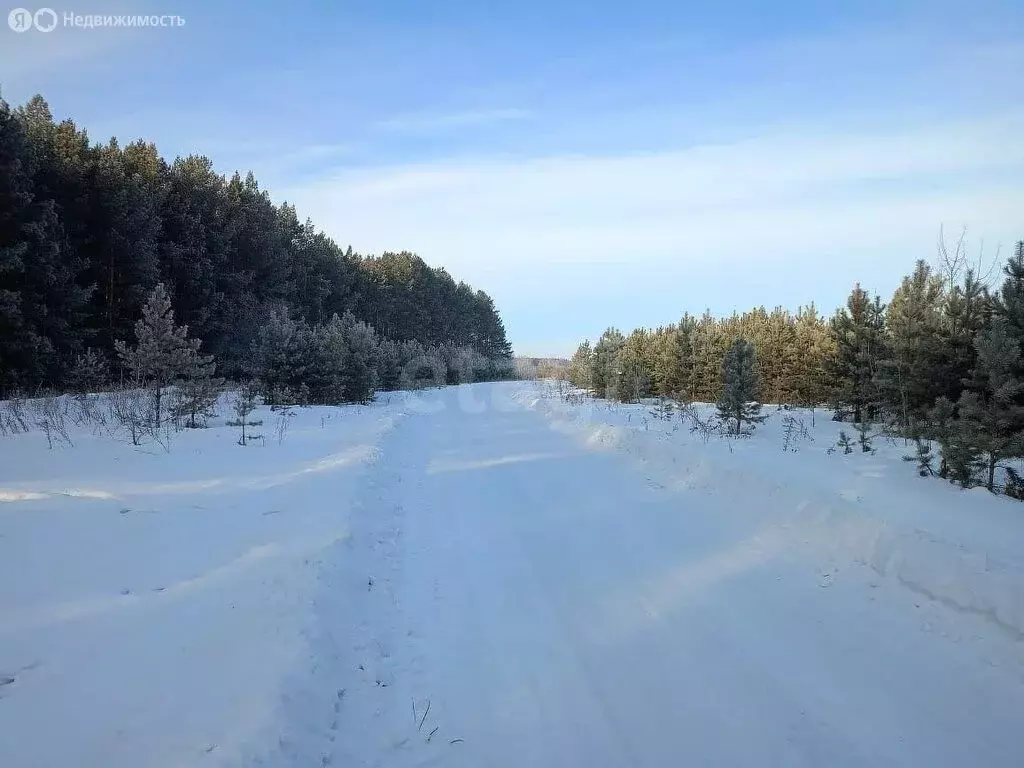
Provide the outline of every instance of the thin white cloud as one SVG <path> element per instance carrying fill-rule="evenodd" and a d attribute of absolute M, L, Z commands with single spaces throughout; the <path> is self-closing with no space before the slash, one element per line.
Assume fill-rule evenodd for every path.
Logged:
<path fill-rule="evenodd" d="M 295 146 L 277 141 L 261 139 L 230 138 L 212 139 L 196 138 L 189 142 L 194 145 L 201 146 L 204 151 L 216 154 L 230 152 L 238 155 L 253 156 L 263 156 L 270 155 L 281 161 L 293 161 L 331 156 L 345 156 L 355 151 L 355 145 L 350 143 L 326 143 Z"/>
<path fill-rule="evenodd" d="M 353 170 L 288 192 L 288 197 L 342 241 L 369 252 L 405 246 L 452 267 L 493 265 L 511 271 L 554 261 L 656 260 L 670 258 L 704 261 L 747 250 L 746 260 L 784 254 L 823 247 L 840 236 L 862 242 L 918 237 L 926 230 L 929 243 L 939 223 L 968 221 L 977 232 L 1001 233 L 1019 222 L 1024 182 L 995 178 L 1001 171 L 1024 166 L 1024 120 L 1019 113 L 993 118 L 876 135 L 776 136 L 730 144 L 631 156 L 543 158 L 519 162 L 483 160 Z"/>
<path fill-rule="evenodd" d="M 357 145 L 350 143 L 332 143 L 311 145 L 299 148 L 294 151 L 284 153 L 281 158 L 283 162 L 294 162 L 323 159 L 324 158 L 349 156 L 356 151 Z"/>
<path fill-rule="evenodd" d="M 497 123 L 526 120 L 532 116 L 531 111 L 515 108 L 485 110 L 473 110 L 441 114 L 427 114 L 398 116 L 380 121 L 376 124 L 378 128 L 387 131 L 401 133 L 430 133 L 447 131 L 464 127 L 486 125 Z"/>
<path fill-rule="evenodd" d="M 357 145 L 350 143 L 338 143 L 336 144 L 314 144 L 296 147 L 288 147 L 268 145 L 258 149 L 254 146 L 221 152 L 210 151 L 210 156 L 216 160 L 220 158 L 230 159 L 239 169 L 252 170 L 263 185 L 276 184 L 277 179 L 287 177 L 312 165 L 332 167 L 352 156 L 358 151 Z"/>
<path fill-rule="evenodd" d="M 280 192 L 340 242 L 363 252 L 409 249 L 490 292 L 503 312 L 513 343 L 523 342 L 532 352 L 568 350 L 562 340 L 545 346 L 542 334 L 567 322 L 599 328 L 608 320 L 625 325 L 672 321 L 682 309 L 728 311 L 735 306 L 818 300 L 828 312 L 856 280 L 887 293 L 917 258 L 932 258 L 938 228 L 968 226 L 973 237 L 1009 248 L 1024 232 L 1024 114 L 1015 113 L 873 134 L 804 135 L 794 132 L 733 143 L 634 155 L 535 158 L 519 161 L 485 158 L 352 170 Z"/>

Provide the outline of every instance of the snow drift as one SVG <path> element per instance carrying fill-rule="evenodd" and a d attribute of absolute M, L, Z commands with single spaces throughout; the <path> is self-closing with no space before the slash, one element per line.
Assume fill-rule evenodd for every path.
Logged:
<path fill-rule="evenodd" d="M 705 443 L 677 416 L 664 421 L 653 404 L 615 404 L 587 399 L 582 405 L 569 404 L 550 388 L 523 395 L 527 404 L 547 417 L 553 428 L 598 449 L 619 451 L 635 459 L 656 480 L 666 485 L 728 498 L 735 513 L 785 531 L 788 546 L 826 568 L 837 570 L 851 564 L 867 565 L 882 576 L 955 609 L 977 614 L 1024 639 L 1024 554 L 1018 544 L 1024 519 L 1022 504 L 978 489 L 964 491 L 934 478 L 919 478 L 903 459 L 914 447 L 875 437 L 875 453 L 828 454 L 845 425 L 830 421 L 828 412 L 818 411 L 813 422 L 809 411 L 795 413 L 809 429 L 810 437 L 791 452 L 782 451 L 782 418 L 789 412 L 766 407 L 767 420 L 750 438 L 713 438 Z M 713 406 L 701 406 L 705 415 L 711 415 Z"/>

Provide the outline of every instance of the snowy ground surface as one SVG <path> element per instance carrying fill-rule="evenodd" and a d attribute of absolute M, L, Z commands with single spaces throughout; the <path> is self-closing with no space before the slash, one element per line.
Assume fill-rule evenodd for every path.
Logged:
<path fill-rule="evenodd" d="M 508 383 L 385 396 L 372 406 L 301 410 L 280 445 L 264 409 L 266 445 L 236 446 L 236 430 L 221 425 L 177 435 L 169 453 L 76 432 L 73 446 L 50 450 L 39 432 L 0 439 L 0 766 L 128 768 L 155 766 L 466 766 L 476 768 L 678 766 L 1020 766 L 1024 759 L 1024 504 L 915 477 L 904 446 L 877 441 L 877 454 L 828 455 L 839 428 L 822 411 L 797 452 L 783 452 L 779 411 L 751 439 L 707 443 L 643 406 L 570 405 L 537 384 Z"/>

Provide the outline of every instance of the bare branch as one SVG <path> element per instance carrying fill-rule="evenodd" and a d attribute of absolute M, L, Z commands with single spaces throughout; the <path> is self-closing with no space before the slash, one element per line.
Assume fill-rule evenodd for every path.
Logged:
<path fill-rule="evenodd" d="M 945 237 L 944 225 L 940 225 L 937 247 L 939 264 L 938 268 L 947 284 L 947 290 L 952 291 L 959 281 L 966 264 L 964 245 L 966 234 L 966 226 L 962 230 L 960 236 L 951 253 Z"/>
<path fill-rule="evenodd" d="M 987 288 L 991 289 L 999 273 L 1000 256 L 1002 247 L 1001 243 L 997 245 L 995 253 L 990 261 L 986 263 L 984 256 L 984 240 L 982 242 L 974 269 L 975 275 L 981 285 Z"/>
<path fill-rule="evenodd" d="M 981 240 L 977 257 L 972 260 L 969 255 L 969 246 L 967 238 L 967 227 L 964 226 L 952 247 L 947 243 L 944 227 L 940 225 L 937 247 L 938 260 L 937 269 L 941 275 L 948 291 L 952 291 L 962 280 L 967 272 L 971 272 L 981 285 L 989 289 L 998 275 L 998 269 L 1001 245 L 997 246 L 995 254 L 991 260 L 985 259 L 985 242 Z"/>

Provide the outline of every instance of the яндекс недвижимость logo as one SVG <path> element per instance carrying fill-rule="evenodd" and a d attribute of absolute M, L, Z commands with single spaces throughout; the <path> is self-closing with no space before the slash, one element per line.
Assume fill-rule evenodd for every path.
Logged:
<path fill-rule="evenodd" d="M 10 28 L 16 32 L 24 32 L 34 28 L 43 32 L 50 32 L 58 25 L 57 13 L 51 8 L 42 8 L 34 12 L 21 8 L 17 8 L 9 12 L 8 21 Z"/>
<path fill-rule="evenodd" d="M 8 13 L 8 25 L 14 32 L 21 33 L 34 29 L 41 32 L 51 32 L 58 26 L 82 28 L 119 27 L 182 27 L 185 23 L 184 18 L 179 15 L 78 14 L 71 12 L 64 12 L 60 15 L 52 8 L 43 8 L 33 11 L 23 8 L 15 8 Z"/>

